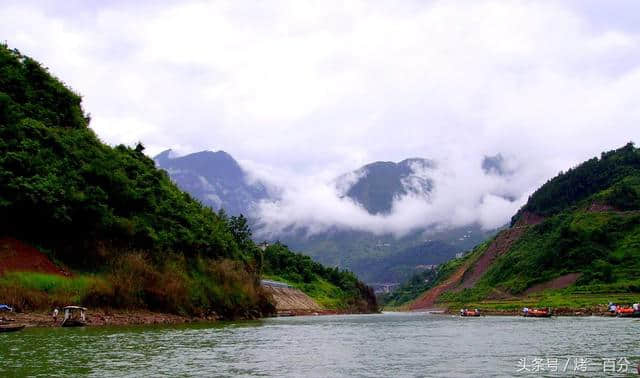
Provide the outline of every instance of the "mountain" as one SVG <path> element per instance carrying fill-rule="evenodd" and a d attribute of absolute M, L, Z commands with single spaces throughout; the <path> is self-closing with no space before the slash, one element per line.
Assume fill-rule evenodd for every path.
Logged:
<path fill-rule="evenodd" d="M 249 177 L 232 156 L 223 151 L 214 152 L 208 151 L 199 152 L 179 157 L 172 157 L 172 150 L 167 150 L 154 157 L 157 166 L 168 172 L 172 180 L 181 188 L 200 200 L 204 204 L 216 210 L 223 208 L 229 215 L 249 214 L 259 201 L 268 197 L 267 191 L 263 185 L 257 182 L 252 183 Z"/>
<path fill-rule="evenodd" d="M 279 241 L 295 250 L 305 253 L 321 263 L 353 271 L 367 283 L 400 282 L 426 265 L 439 264 L 493 235 L 493 231 L 486 231 L 475 225 L 447 230 L 421 229 L 399 238 L 391 234 L 379 235 L 365 231 L 333 229 L 309 236 L 304 229 L 272 235 L 270 241 Z M 258 224 L 257 214 L 253 211 L 260 200 L 270 199 L 264 185 L 251 181 L 248 175 L 230 155 L 222 151 L 217 152 L 203 151 L 180 157 L 173 157 L 170 149 L 156 156 L 154 160 L 159 168 L 164 169 L 179 187 L 214 209 L 223 208 L 229 215 L 248 214 L 250 223 Z M 429 159 L 413 158 L 397 162 L 375 162 L 336 178 L 335 184 L 340 193 L 362 206 L 371 214 L 386 214 L 391 211 L 394 199 L 410 194 L 420 196 L 427 200 L 434 183 L 430 176 L 437 165 Z"/>
<path fill-rule="evenodd" d="M 629 144 L 619 149 L 603 153 L 551 179 L 530 196 L 529 200 L 513 217 L 511 227 L 500 232 L 492 239 L 477 246 L 463 258 L 455 259 L 441 266 L 425 292 L 418 297 L 409 298 L 405 295 L 413 290 L 411 283 L 405 285 L 401 291 L 386 298 L 387 302 L 396 305 L 411 298 L 410 306 L 415 309 L 436 306 L 490 306 L 508 308 L 518 307 L 522 304 L 573 308 L 602 306 L 609 301 L 626 302 L 636 301 L 640 290 L 640 150 Z"/>
<path fill-rule="evenodd" d="M 144 146 L 140 143 L 133 148 L 122 145 L 111 147 L 102 143 L 89 127 L 89 118 L 82 109 L 81 97 L 67 88 L 36 61 L 0 43 L 0 299 L 19 310 L 49 310 L 53 307 L 73 303 L 112 309 L 143 309 L 189 315 L 207 314 L 224 318 L 248 318 L 273 314 L 275 310 L 273 299 L 259 283 L 263 269 L 271 275 L 283 276 L 293 285 L 343 311 L 376 311 L 376 302 L 372 292 L 350 272 L 324 267 L 281 246 L 263 250 L 251 240 L 251 231 L 244 217 L 231 217 L 215 212 L 178 188 L 144 153 Z M 163 153 L 159 159 L 179 171 L 182 163 L 201 169 L 207 177 L 222 177 L 230 186 L 241 187 L 244 179 L 234 161 L 225 153 L 206 153 L 175 162 Z M 216 172 L 208 171 L 210 162 L 216 162 Z"/>
<path fill-rule="evenodd" d="M 505 159 L 502 154 L 498 154 L 493 156 L 484 156 L 481 166 L 485 174 L 491 175 L 506 176 L 513 173 L 511 169 L 508 168 L 507 163 Z"/>
<path fill-rule="evenodd" d="M 355 171 L 337 178 L 337 185 L 341 190 L 343 195 L 350 198 L 362 206 L 371 214 L 387 214 L 391 212 L 393 200 L 410 193 L 421 195 L 427 197 L 433 186 L 433 182 L 429 177 L 425 177 L 425 173 L 434 168 L 434 163 L 428 159 L 415 158 L 404 160 L 398 163 L 390 162 L 376 162 L 366 165 Z"/>

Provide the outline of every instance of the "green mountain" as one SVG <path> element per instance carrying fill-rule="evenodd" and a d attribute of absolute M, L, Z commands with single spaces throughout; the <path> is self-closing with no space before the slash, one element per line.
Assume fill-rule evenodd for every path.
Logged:
<path fill-rule="evenodd" d="M 464 257 L 442 265 L 428 283 L 420 282 L 422 291 L 415 290 L 417 284 L 406 283 L 402 289 L 386 298 L 386 302 L 397 306 L 412 299 L 411 308 L 424 308 L 445 305 L 476 304 L 480 306 L 516 307 L 526 302 L 545 306 L 576 307 L 601 305 L 610 301 L 636 301 L 640 292 L 640 151 L 630 143 L 622 148 L 607 152 L 551 179 L 533 194 L 513 218 L 511 227 L 498 233 L 493 239 L 478 246 Z"/>
<path fill-rule="evenodd" d="M 216 213 L 176 187 L 165 172 L 156 168 L 153 160 L 144 155 L 142 143 L 133 148 L 122 145 L 113 148 L 102 143 L 88 126 L 90 120 L 81 107 L 81 97 L 68 89 L 37 62 L 0 44 L 0 222 L 1 238 L 9 237 L 28 242 L 45 251 L 52 260 L 73 270 L 72 278 L 25 272 L 13 272 L 0 275 L 0 302 L 12 304 L 19 309 L 48 308 L 53 305 L 75 303 L 116 308 L 143 308 L 181 313 L 199 314 L 211 311 L 228 318 L 265 315 L 274 311 L 272 300 L 260 287 L 259 280 L 265 261 L 270 261 L 253 242 L 245 219 Z M 304 277 L 304 283 L 320 282 L 332 288 L 338 305 L 348 308 L 351 303 L 366 303 L 368 311 L 375 310 L 375 298 L 352 274 L 313 265 Z M 283 248 L 280 253 L 294 259 L 298 256 Z M 279 274 L 282 267 L 272 268 L 270 274 Z M 20 251 L 8 251 L 8 259 Z"/>
<path fill-rule="evenodd" d="M 423 172 L 434 168 L 434 163 L 429 160 L 418 158 L 411 158 L 397 163 L 391 162 L 375 162 L 364 166 L 356 171 L 338 178 L 338 186 L 344 186 L 345 191 L 344 195 L 362 206 L 371 214 L 386 214 L 390 213 L 394 199 L 401 197 L 411 192 L 422 195 L 427 197 L 433 186 L 432 179 L 422 176 Z M 355 182 L 348 182 L 354 176 Z"/>

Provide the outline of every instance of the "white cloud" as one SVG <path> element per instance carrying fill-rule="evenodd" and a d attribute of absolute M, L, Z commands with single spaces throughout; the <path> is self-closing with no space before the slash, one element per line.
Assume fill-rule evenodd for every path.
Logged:
<path fill-rule="evenodd" d="M 265 207 L 265 218 L 271 225 L 312 224 L 320 229 L 330 224 L 402 232 L 416 225 L 440 220 L 455 224 L 471 221 L 492 225 L 507 221 L 515 205 L 499 198 L 506 193 L 521 203 L 532 190 L 554 174 L 587 158 L 640 137 L 640 30 L 623 15 L 640 11 L 634 3 L 607 4 L 605 13 L 584 2 L 484 1 L 373 2 L 357 1 L 274 2 L 204 1 L 99 4 L 81 2 L 62 7 L 45 2 L 7 1 L 0 16 L 0 34 L 12 46 L 39 60 L 84 96 L 85 109 L 92 114 L 94 129 L 105 142 L 132 144 L 142 139 L 151 154 L 169 148 L 185 153 L 205 149 L 224 149 L 256 171 L 285 186 L 279 206 Z M 432 158 L 442 164 L 441 178 L 429 205 L 410 196 L 395 204 L 394 215 L 374 218 L 348 200 L 339 200 L 331 183 L 336 176 L 374 160 L 401 160 L 408 157 Z M 484 177 L 478 166 L 483 156 L 498 153 L 509 156 L 519 172 L 511 178 Z"/>

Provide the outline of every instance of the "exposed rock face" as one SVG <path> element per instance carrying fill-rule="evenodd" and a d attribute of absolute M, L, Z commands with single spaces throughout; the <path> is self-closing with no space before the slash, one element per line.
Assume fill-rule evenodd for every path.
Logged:
<path fill-rule="evenodd" d="M 298 289 L 282 287 L 263 286 L 265 291 L 271 294 L 274 300 L 276 306 L 276 310 L 280 312 L 286 311 L 299 312 L 319 311 L 323 310 L 323 307 L 310 297 Z"/>

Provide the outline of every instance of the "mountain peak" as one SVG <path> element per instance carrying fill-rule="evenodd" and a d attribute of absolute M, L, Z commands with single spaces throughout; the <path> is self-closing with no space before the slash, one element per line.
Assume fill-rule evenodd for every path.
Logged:
<path fill-rule="evenodd" d="M 432 188 L 432 180 L 424 176 L 421 168 L 433 168 L 434 164 L 430 160 L 419 158 L 410 158 L 399 162 L 379 161 L 368 164 L 355 171 L 356 181 L 345 190 L 345 195 L 361 205 L 371 214 L 390 214 L 394 200 L 409 193 L 427 194 Z M 348 175 L 341 176 L 346 178 Z"/>

